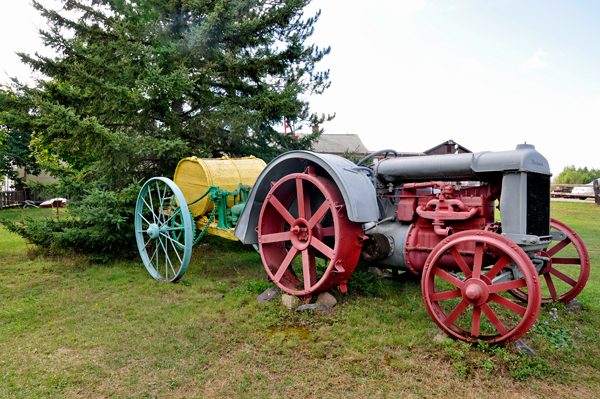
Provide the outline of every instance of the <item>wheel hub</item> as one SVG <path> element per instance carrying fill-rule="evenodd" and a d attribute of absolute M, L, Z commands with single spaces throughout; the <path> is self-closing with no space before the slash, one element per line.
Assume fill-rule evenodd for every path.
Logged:
<path fill-rule="evenodd" d="M 489 292 L 486 283 L 479 279 L 471 279 L 466 281 L 462 291 L 462 295 L 465 300 L 471 305 L 476 306 L 480 306 L 485 303 L 486 303 L 489 297 Z"/>
<path fill-rule="evenodd" d="M 159 237 L 160 233 L 160 229 L 158 225 L 154 223 L 153 223 L 149 225 L 147 230 L 146 232 L 150 237 L 151 239 L 155 239 Z"/>
<path fill-rule="evenodd" d="M 307 248 L 310 242 L 312 235 L 312 233 L 308 227 L 308 223 L 305 219 L 299 218 L 295 220 L 290 229 L 292 233 L 291 241 L 295 248 L 299 250 L 303 250 Z"/>

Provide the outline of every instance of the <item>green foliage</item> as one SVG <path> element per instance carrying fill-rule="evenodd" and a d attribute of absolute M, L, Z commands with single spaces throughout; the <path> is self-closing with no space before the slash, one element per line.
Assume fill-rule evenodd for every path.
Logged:
<path fill-rule="evenodd" d="M 576 168 L 572 165 L 570 166 L 566 166 L 560 174 L 554 179 L 554 183 L 571 184 L 586 184 L 600 177 L 600 169 L 593 168 L 589 169 L 587 167 L 581 168 Z"/>
<path fill-rule="evenodd" d="M 95 1 L 63 0 L 63 11 L 51 10 L 34 1 L 34 5 L 48 21 L 49 29 L 40 31 L 45 44 L 60 54 L 55 58 L 19 53 L 23 63 L 46 76 L 31 87 L 14 81 L 10 90 L 0 93 L 0 118 L 4 124 L 33 134 L 31 146 L 39 161 L 56 176 L 78 184 L 75 194 L 85 203 L 73 206 L 73 220 L 49 227 L 43 235 L 39 224 L 35 229 L 46 244 L 61 246 L 72 238 L 72 248 L 95 252 L 101 247 L 86 240 L 90 229 L 95 237 L 108 237 L 105 233 L 122 234 L 123 224 L 132 221 L 133 209 L 122 208 L 136 183 L 154 176 L 172 176 L 180 159 L 192 155 L 200 157 L 255 155 L 269 161 L 283 152 L 294 149 L 310 149 L 319 134 L 298 138 L 277 134 L 273 127 L 285 118 L 298 124 L 307 123 L 315 124 L 328 118 L 310 113 L 304 93 L 320 93 L 329 86 L 329 73 L 316 70 L 316 65 L 330 51 L 306 43 L 320 14 L 305 19 L 303 9 L 311 0 L 235 0 L 223 2 L 167 0 Z M 85 215 L 94 201 L 103 202 L 95 207 L 104 211 L 104 216 Z M 110 253 L 120 253 L 101 250 L 101 258 Z"/>
<path fill-rule="evenodd" d="M 22 126 L 15 125 L 9 126 L 4 123 L 0 116 L 0 177 L 7 177 L 18 184 L 22 184 L 22 179 L 18 177 L 15 167 L 20 167 L 24 169 L 26 174 L 38 175 L 41 170 L 36 160 L 32 155 L 30 144 L 31 136 L 28 132 L 28 126 Z M 0 98 L 13 95 L 8 91 L 0 88 Z M 0 106 L 0 113 L 2 108 Z"/>
<path fill-rule="evenodd" d="M 118 192 L 107 190 L 100 187 L 82 188 L 67 179 L 52 186 L 46 186 L 60 191 L 69 193 L 75 200 L 68 203 L 67 208 L 68 212 L 59 218 L 54 217 L 41 219 L 26 218 L 24 222 L 17 222 L 1 219 L 0 223 L 9 230 L 19 234 L 34 244 L 55 251 L 70 250 L 84 254 L 89 254 L 92 260 L 106 262 L 117 257 L 132 258 L 136 253 L 134 230 L 130 227 L 134 225 L 134 210 L 138 192 L 142 187 L 138 184 L 133 184 L 125 189 Z M 70 186 L 66 186 L 65 182 L 71 182 Z"/>
<path fill-rule="evenodd" d="M 232 290 L 232 292 L 235 296 L 239 296 L 247 294 L 259 294 L 272 287 L 276 287 L 274 283 L 270 283 L 265 280 L 243 280 L 240 285 Z"/>
<path fill-rule="evenodd" d="M 365 265 L 359 264 L 348 281 L 347 285 L 350 292 L 368 296 L 379 296 L 383 294 L 382 283 L 380 278 L 372 273 L 367 272 Z"/>
<path fill-rule="evenodd" d="M 347 159 L 356 164 L 362 159 L 365 157 L 357 154 L 357 149 L 353 151 L 347 150 L 341 155 L 342 157 Z"/>
<path fill-rule="evenodd" d="M 552 319 L 545 321 L 540 318 L 537 324 L 532 327 L 531 331 L 541 335 L 547 340 L 550 345 L 557 349 L 569 347 L 572 343 L 572 329 L 559 325 L 558 309 L 553 307 L 549 313 Z"/>
<path fill-rule="evenodd" d="M 491 354 L 498 360 L 507 365 L 512 377 L 517 380 L 525 381 L 531 378 L 538 378 L 542 379 L 555 374 L 553 368 L 549 365 L 547 361 L 539 357 L 528 357 L 520 353 L 516 353 L 503 347 L 487 343 L 479 340 L 477 346 L 478 349 Z M 482 367 L 490 372 L 493 368 L 493 363 L 487 360 Z"/>

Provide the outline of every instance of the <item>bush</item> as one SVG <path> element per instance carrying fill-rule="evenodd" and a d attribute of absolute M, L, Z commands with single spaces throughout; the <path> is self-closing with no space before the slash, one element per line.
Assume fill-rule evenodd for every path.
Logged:
<path fill-rule="evenodd" d="M 137 248 L 135 240 L 134 223 L 135 204 L 140 187 L 139 183 L 134 183 L 124 189 L 117 192 L 97 187 L 76 192 L 78 187 L 74 184 L 69 191 L 74 200 L 67 203 L 67 212 L 58 218 L 34 219 L 28 218 L 19 223 L 12 222 L 5 219 L 0 220 L 0 224 L 4 225 L 7 229 L 22 236 L 32 243 L 48 250 L 52 251 L 69 249 L 75 252 L 89 255 L 91 260 L 103 262 L 107 262 L 118 257 L 131 258 L 137 254 Z M 60 184 L 52 186 L 53 190 L 60 190 L 65 185 Z"/>

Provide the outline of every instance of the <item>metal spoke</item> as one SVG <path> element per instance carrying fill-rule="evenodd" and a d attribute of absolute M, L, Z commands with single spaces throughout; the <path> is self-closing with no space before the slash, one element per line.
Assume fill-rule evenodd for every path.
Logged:
<path fill-rule="evenodd" d="M 462 289 L 464 283 L 458 279 L 450 275 L 450 274 L 436 266 L 432 269 L 433 273 L 444 280 L 460 289 Z"/>
<path fill-rule="evenodd" d="M 165 183 L 161 200 L 161 214 L 163 218 L 163 223 L 164 225 L 165 216 L 164 214 L 165 200 L 167 197 L 167 191 L 168 187 Z"/>
<path fill-rule="evenodd" d="M 145 249 L 152 240 L 152 237 L 149 237 L 148 242 L 147 240 L 144 244 L 144 247 Z"/>
<path fill-rule="evenodd" d="M 549 273 L 545 273 L 544 276 L 547 285 L 550 292 L 551 297 L 553 301 L 557 301 L 558 297 L 556 287 L 555 289 L 554 283 Z"/>
<path fill-rule="evenodd" d="M 288 224 L 292 225 L 294 223 L 295 219 L 281 203 L 274 195 L 270 197 L 269 201 L 275 208 L 284 218 L 288 223 Z"/>
<path fill-rule="evenodd" d="M 284 274 L 285 272 L 291 264 L 291 263 L 298 253 L 298 250 L 294 247 L 292 247 L 283 261 L 273 279 L 274 282 L 279 282 Z"/>
<path fill-rule="evenodd" d="M 552 267 L 552 268 L 549 269 L 549 272 L 573 287 L 577 284 L 577 282 L 568 276 L 563 273 Z"/>
<path fill-rule="evenodd" d="M 327 200 L 325 200 L 321 205 L 317 211 L 311 218 L 309 222 L 309 229 L 311 229 L 315 227 L 321 220 L 325 215 L 329 209 L 329 204 Z"/>
<path fill-rule="evenodd" d="M 174 242 L 177 242 L 177 244 L 181 244 L 180 243 L 174 240 L 170 237 L 169 236 L 164 234 L 165 233 L 161 233 L 159 234 L 166 238 L 167 238 L 173 247 L 174 251 L 175 249 L 175 254 L 176 254 L 181 264 L 183 262 L 179 254 L 176 249 Z"/>
<path fill-rule="evenodd" d="M 526 308 L 521 306 L 507 298 L 501 296 L 497 294 L 491 294 L 489 298 L 500 305 L 519 314 L 519 315 L 524 316 L 526 312 Z"/>
<path fill-rule="evenodd" d="M 302 251 L 302 263 L 303 269 L 304 289 L 306 290 L 310 290 L 312 280 L 310 262 L 308 251 L 308 249 L 306 249 Z"/>
<path fill-rule="evenodd" d="M 481 307 L 483 311 L 490 321 L 501 335 L 505 335 L 509 332 L 508 331 L 500 320 L 494 312 L 489 306 L 486 302 Z"/>
<path fill-rule="evenodd" d="M 486 277 L 490 280 L 492 280 L 511 260 L 511 259 L 508 255 L 504 254 L 496 263 L 486 274 Z"/>
<path fill-rule="evenodd" d="M 305 190 L 304 191 L 304 219 L 309 221 L 312 216 L 312 209 L 310 199 L 309 190 L 307 189 Z"/>
<path fill-rule="evenodd" d="M 332 249 L 326 245 L 321 241 L 314 236 L 312 236 L 310 243 L 310 245 L 327 257 L 327 258 L 331 260 L 335 257 L 335 253 L 333 249 Z"/>
<path fill-rule="evenodd" d="M 149 225 L 152 223 L 148 222 L 146 218 L 139 212 L 137 214 Z"/>
<path fill-rule="evenodd" d="M 305 201 L 303 185 L 303 180 L 300 178 L 296 178 L 296 190 L 297 194 L 298 210 L 298 217 L 302 219 L 305 219 Z"/>
<path fill-rule="evenodd" d="M 169 267 L 170 265 L 172 272 L 173 270 L 173 276 L 177 275 L 176 274 L 169 256 L 168 255 L 168 249 L 166 245 L 165 244 L 164 250 L 165 248 L 165 254 L 166 260 L 165 264 L 166 266 L 166 270 L 165 268 L 168 277 L 168 273 L 167 264 L 167 262 Z M 171 245 L 173 246 L 173 244 L 171 241 Z M 174 246 L 173 249 L 175 250 Z M 181 263 L 181 258 L 180 261 Z M 177 252 L 176 253 L 177 255 Z"/>
<path fill-rule="evenodd" d="M 456 319 L 460 316 L 464 310 L 468 307 L 468 303 L 463 299 L 448 316 L 444 321 L 443 324 L 449 327 L 449 326 L 453 324 Z"/>
<path fill-rule="evenodd" d="M 471 334 L 476 337 L 478 337 L 480 332 L 481 307 L 477 306 L 476 305 L 473 309 L 472 323 L 471 330 Z"/>
<path fill-rule="evenodd" d="M 466 277 L 470 277 L 472 273 L 469 267 L 462 256 L 458 251 L 454 245 L 453 247 L 451 247 L 449 251 L 452 256 Z"/>
<path fill-rule="evenodd" d="M 148 205 L 148 204 L 144 198 L 142 198 L 142 200 L 144 203 L 149 209 L 150 210 L 153 217 L 153 221 L 156 223 L 157 221 L 155 213 L 152 207 L 152 198 L 150 194 L 149 198 L 151 205 Z M 139 213 L 140 215 L 142 214 L 140 213 Z"/>
<path fill-rule="evenodd" d="M 483 251 L 484 247 L 483 243 L 479 242 L 476 243 L 475 254 L 473 264 L 473 278 L 478 279 L 480 278 L 483 258 Z"/>
<path fill-rule="evenodd" d="M 168 254 L 167 247 L 159 235 L 158 241 L 159 241 L 165 255 L 165 279 L 169 280 L 168 277 Z"/>
<path fill-rule="evenodd" d="M 261 244 L 265 244 L 269 243 L 278 242 L 290 241 L 293 234 L 289 231 L 285 231 L 285 232 L 269 234 L 260 236 L 260 240 Z"/>
<path fill-rule="evenodd" d="M 572 242 L 568 239 L 565 239 L 556 244 L 556 245 L 547 251 L 548 255 L 551 257 L 567 246 L 567 245 L 571 243 Z"/>
<path fill-rule="evenodd" d="M 462 295 L 460 288 L 455 290 L 447 291 L 438 293 L 434 293 L 429 296 L 430 301 L 438 301 L 456 298 L 463 296 Z"/>
<path fill-rule="evenodd" d="M 490 293 L 494 293 L 502 291 L 506 291 L 519 288 L 526 287 L 527 285 L 525 279 L 517 279 L 519 280 L 514 280 L 506 282 L 495 284 L 488 286 L 489 291 Z"/>
<path fill-rule="evenodd" d="M 163 224 L 168 224 L 177 214 L 181 212 L 181 209 L 178 213 L 177 211 L 172 214 Z M 169 209 L 169 213 L 170 215 L 170 211 Z"/>
<path fill-rule="evenodd" d="M 154 252 L 151 258 L 150 257 L 150 262 L 148 263 L 152 264 L 152 260 L 153 260 L 155 255 L 157 254 L 158 246 L 157 244 L 154 251 Z"/>
<path fill-rule="evenodd" d="M 161 218 L 162 214 L 163 202 L 162 200 L 160 187 L 158 181 L 156 181 L 157 196 L 159 207 L 158 217 L 158 221 L 162 223 L 162 220 L 164 219 Z"/>

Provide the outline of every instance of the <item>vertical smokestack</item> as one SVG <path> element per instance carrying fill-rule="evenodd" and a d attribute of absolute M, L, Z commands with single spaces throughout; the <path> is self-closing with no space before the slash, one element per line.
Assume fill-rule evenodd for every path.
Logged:
<path fill-rule="evenodd" d="M 315 133 L 319 131 L 320 129 L 319 125 L 313 125 L 312 128 L 312 133 Z"/>

